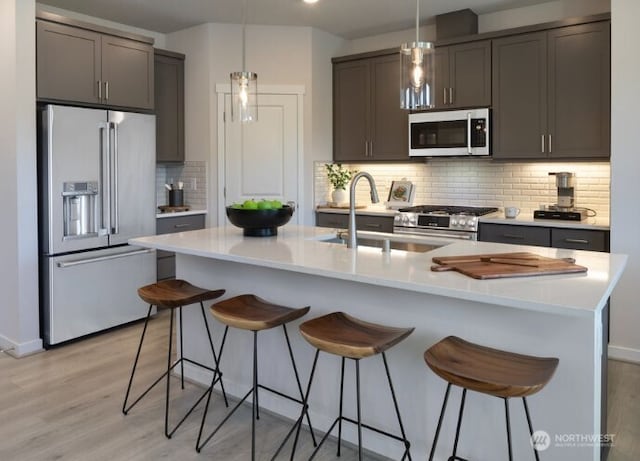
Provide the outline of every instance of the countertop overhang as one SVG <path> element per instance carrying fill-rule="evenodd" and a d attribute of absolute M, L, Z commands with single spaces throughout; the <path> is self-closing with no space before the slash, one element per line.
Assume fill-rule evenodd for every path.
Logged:
<path fill-rule="evenodd" d="M 602 309 L 622 274 L 627 261 L 627 255 L 540 247 L 464 241 L 459 242 L 441 241 L 446 245 L 429 252 L 421 253 L 394 250 L 385 254 L 378 248 L 360 246 L 356 249 L 347 249 L 344 244 L 322 242 L 336 235 L 326 228 L 286 226 L 274 237 L 243 237 L 241 229 L 230 227 L 217 227 L 200 230 L 136 238 L 128 242 L 133 245 L 191 255 L 369 284 L 515 308 L 560 315 L 593 316 Z M 555 258 L 575 258 L 577 264 L 588 267 L 588 273 L 522 277 L 490 280 L 478 280 L 453 272 L 434 272 L 430 270 L 432 257 L 508 252 L 529 251 L 543 256 Z"/>

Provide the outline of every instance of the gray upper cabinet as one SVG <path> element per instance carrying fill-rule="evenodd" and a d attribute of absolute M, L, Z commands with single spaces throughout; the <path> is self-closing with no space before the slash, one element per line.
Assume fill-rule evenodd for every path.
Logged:
<path fill-rule="evenodd" d="M 492 92 L 493 98 L 493 157 L 499 159 L 545 159 L 608 158 L 610 154 L 610 133 L 609 129 L 610 111 L 610 22 L 604 21 L 564 27 L 543 32 L 517 35 L 493 40 Z"/>
<path fill-rule="evenodd" d="M 156 161 L 161 162 L 184 162 L 185 158 L 184 121 L 184 68 L 185 56 L 177 53 L 156 49 L 154 70 L 155 74 L 155 102 L 156 124 Z"/>
<path fill-rule="evenodd" d="M 60 23 L 37 20 L 37 99 L 43 101 L 81 103 L 91 105 L 146 109 L 152 110 L 154 106 L 153 71 L 153 48 L 150 44 L 126 38 L 118 37 Z"/>
<path fill-rule="evenodd" d="M 400 75 L 399 53 L 395 53 L 356 59 L 334 62 L 333 71 L 334 131 L 334 161 L 391 161 L 408 160 L 408 111 L 400 109 L 399 93 Z"/>
<path fill-rule="evenodd" d="M 491 103 L 491 40 L 481 40 L 473 42 L 455 45 L 437 47 L 435 56 L 436 62 L 434 99 L 436 109 L 471 107 L 489 107 Z"/>

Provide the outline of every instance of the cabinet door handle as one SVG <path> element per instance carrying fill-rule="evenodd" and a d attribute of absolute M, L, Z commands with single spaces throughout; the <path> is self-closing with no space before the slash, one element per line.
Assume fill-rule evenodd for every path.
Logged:
<path fill-rule="evenodd" d="M 552 135 L 550 134 L 548 134 L 548 152 L 551 153 L 552 151 Z"/>
<path fill-rule="evenodd" d="M 109 98 L 109 85 L 108 81 L 105 81 L 105 100 L 108 100 Z"/>
<path fill-rule="evenodd" d="M 452 87 L 449 87 L 449 103 L 450 105 L 453 104 L 453 91 Z"/>
<path fill-rule="evenodd" d="M 368 157 L 368 141 L 365 141 L 365 149 L 364 156 L 367 157 Z"/>
<path fill-rule="evenodd" d="M 541 152 L 544 153 L 545 151 L 545 134 L 541 135 Z"/>
<path fill-rule="evenodd" d="M 373 223 L 365 223 L 364 225 L 365 227 L 376 228 L 381 228 L 381 224 Z"/>
<path fill-rule="evenodd" d="M 369 156 L 372 157 L 373 157 L 373 141 L 369 141 Z"/>
<path fill-rule="evenodd" d="M 191 224 L 187 223 L 182 223 L 184 224 L 175 224 L 173 227 L 178 229 L 181 228 L 191 227 Z"/>
<path fill-rule="evenodd" d="M 567 243 L 580 244 L 588 245 L 590 243 L 589 241 L 585 239 L 581 239 L 566 238 L 563 240 Z"/>
<path fill-rule="evenodd" d="M 443 88 L 443 104 L 446 105 L 447 105 L 447 88 Z"/>
<path fill-rule="evenodd" d="M 102 84 L 101 80 L 99 80 L 97 81 L 98 91 L 98 98 L 101 102 L 102 98 Z"/>
<path fill-rule="evenodd" d="M 505 238 L 512 239 L 516 239 L 523 240 L 524 238 L 524 236 L 515 234 L 503 234 L 504 239 Z"/>

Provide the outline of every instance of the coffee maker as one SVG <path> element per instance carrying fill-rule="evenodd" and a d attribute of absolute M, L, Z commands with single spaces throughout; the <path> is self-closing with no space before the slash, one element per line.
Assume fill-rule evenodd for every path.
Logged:
<path fill-rule="evenodd" d="M 557 189 L 557 203 L 552 205 L 547 206 L 543 209 L 534 211 L 534 218 L 547 219 L 555 219 L 577 221 L 587 218 L 587 209 L 575 209 L 575 174 L 571 172 L 549 172 L 549 176 L 555 176 L 555 186 Z"/>

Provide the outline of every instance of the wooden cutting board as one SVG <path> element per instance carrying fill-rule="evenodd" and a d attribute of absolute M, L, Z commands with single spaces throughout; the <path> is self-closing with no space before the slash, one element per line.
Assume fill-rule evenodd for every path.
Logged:
<path fill-rule="evenodd" d="M 476 279 L 490 279 L 527 276 L 562 274 L 587 272 L 587 268 L 576 264 L 572 258 L 562 259 L 550 258 L 527 252 L 485 254 L 448 257 L 434 257 L 433 262 L 437 264 L 431 267 L 431 271 L 456 271 Z"/>

